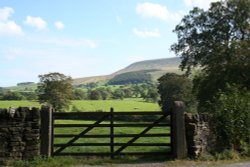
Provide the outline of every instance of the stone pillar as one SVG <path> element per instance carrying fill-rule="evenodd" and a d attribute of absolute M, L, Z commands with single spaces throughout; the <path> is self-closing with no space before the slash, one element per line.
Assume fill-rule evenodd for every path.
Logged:
<path fill-rule="evenodd" d="M 40 150 L 41 155 L 47 157 L 51 157 L 53 152 L 53 121 L 52 117 L 53 112 L 52 108 L 44 106 L 42 106 L 41 113 L 41 141 Z"/>
<path fill-rule="evenodd" d="M 184 112 L 185 104 L 181 101 L 174 101 L 171 112 L 171 134 L 172 152 L 173 156 L 178 159 L 183 159 L 187 157 L 187 150 L 186 139 L 185 131 Z"/>

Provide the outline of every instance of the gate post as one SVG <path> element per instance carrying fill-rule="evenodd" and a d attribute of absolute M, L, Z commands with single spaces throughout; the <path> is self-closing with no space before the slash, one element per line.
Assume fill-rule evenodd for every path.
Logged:
<path fill-rule="evenodd" d="M 52 117 L 53 111 L 51 107 L 43 106 L 42 105 L 41 112 L 41 135 L 40 150 L 40 154 L 43 156 L 47 157 L 51 157 L 52 156 L 53 146 L 53 121 Z"/>
<path fill-rule="evenodd" d="M 171 112 L 171 134 L 172 152 L 173 156 L 178 159 L 182 159 L 187 157 L 187 148 L 185 131 L 185 127 L 184 112 L 185 105 L 184 104 L 182 101 L 174 101 L 173 104 Z"/>

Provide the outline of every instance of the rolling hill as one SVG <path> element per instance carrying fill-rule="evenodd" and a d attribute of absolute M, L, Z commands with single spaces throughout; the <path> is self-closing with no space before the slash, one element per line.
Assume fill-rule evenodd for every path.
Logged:
<path fill-rule="evenodd" d="M 110 75 L 98 76 L 89 77 L 81 78 L 74 79 L 74 85 L 84 84 L 92 82 L 102 82 L 100 81 L 106 82 L 111 79 L 118 75 L 128 73 L 140 71 L 151 71 L 149 72 L 148 72 L 151 76 L 153 80 L 156 80 L 161 76 L 168 72 L 181 73 L 181 72 L 178 67 L 179 67 L 181 60 L 180 58 L 176 57 L 172 58 L 168 58 L 160 59 L 148 60 L 137 62 L 134 63 L 126 67 L 125 68 L 111 74 Z"/>
<path fill-rule="evenodd" d="M 73 79 L 73 85 L 88 84 L 86 83 L 97 82 L 102 82 L 106 83 L 110 80 L 116 76 L 123 74 L 127 76 L 131 74 L 135 75 L 134 74 L 133 72 L 138 73 L 136 74 L 137 76 L 139 72 L 140 73 L 144 75 L 146 74 L 150 74 L 152 79 L 152 80 L 156 80 L 161 76 L 168 72 L 181 73 L 181 72 L 178 67 L 181 61 L 179 57 L 173 57 L 175 58 L 170 58 L 158 59 L 141 61 L 133 63 L 130 65 L 124 68 L 109 75 L 97 76 L 88 77 L 78 78 Z M 31 91 L 35 90 L 37 85 L 34 83 L 27 84 L 26 85 L 22 85 L 22 84 L 17 86 L 7 87 L 5 88 L 10 89 L 16 91 L 21 91 L 25 90 Z"/>
<path fill-rule="evenodd" d="M 172 58 L 166 58 L 162 59 L 148 60 L 137 62 L 130 65 L 125 68 L 114 73 L 111 75 L 115 75 L 128 72 L 137 71 L 148 70 L 171 71 L 177 71 L 179 70 L 178 67 L 179 66 L 181 61 L 180 58 L 176 57 Z"/>

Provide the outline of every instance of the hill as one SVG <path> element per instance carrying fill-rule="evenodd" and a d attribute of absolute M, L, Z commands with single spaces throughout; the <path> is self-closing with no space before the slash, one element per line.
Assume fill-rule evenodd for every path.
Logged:
<path fill-rule="evenodd" d="M 148 60 L 136 62 L 120 70 L 109 75 L 97 76 L 88 77 L 78 78 L 73 79 L 73 85 L 88 84 L 86 83 L 96 82 L 94 83 L 101 82 L 106 83 L 110 80 L 116 76 L 119 76 L 118 79 L 122 77 L 124 78 L 124 76 L 131 81 L 131 78 L 129 78 L 130 74 L 132 78 L 139 74 L 141 74 L 145 75 L 150 74 L 152 80 L 156 80 L 161 76 L 168 72 L 181 73 L 181 72 L 178 67 L 181 61 L 179 57 L 175 57 L 173 58 L 168 58 L 160 59 Z M 35 90 L 37 85 L 35 83 L 31 82 L 26 82 L 28 83 L 20 83 L 16 86 L 8 87 L 5 88 L 10 89 L 16 91 L 33 91 Z M 125 74 L 121 76 L 120 74 Z"/>
<path fill-rule="evenodd" d="M 130 65 L 125 68 L 114 73 L 112 74 L 115 75 L 129 72 L 138 71 L 148 70 L 169 71 L 177 71 L 179 70 L 178 67 L 179 66 L 181 61 L 180 58 L 176 57 L 172 58 L 166 58 L 162 59 L 148 60 L 137 62 Z"/>
<path fill-rule="evenodd" d="M 142 71 L 136 71 L 128 72 L 120 74 L 115 75 L 113 78 L 108 81 L 108 84 L 111 85 L 121 85 L 132 84 L 147 83 L 151 83 L 152 81 L 152 77 L 150 73 L 151 72 L 155 70 L 144 70 Z"/>
<path fill-rule="evenodd" d="M 134 72 L 141 71 L 142 74 L 144 72 L 142 71 L 147 71 L 151 76 L 154 81 L 164 74 L 168 72 L 181 73 L 180 69 L 179 71 L 179 67 L 181 60 L 181 59 L 177 57 L 173 57 L 175 58 L 168 58 L 160 59 L 148 60 L 137 62 L 134 63 L 126 67 L 125 68 L 111 74 L 110 75 L 98 76 L 89 77 L 81 78 L 74 79 L 74 85 L 84 84 L 92 82 L 99 82 L 104 81 L 102 82 L 107 82 L 111 79 L 118 75 L 127 73 L 134 74 L 129 72 Z"/>

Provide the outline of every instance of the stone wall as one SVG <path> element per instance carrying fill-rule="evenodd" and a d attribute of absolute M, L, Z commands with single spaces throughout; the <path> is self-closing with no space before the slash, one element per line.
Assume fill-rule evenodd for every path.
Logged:
<path fill-rule="evenodd" d="M 204 154 L 214 152 L 216 148 L 216 139 L 209 122 L 210 122 L 210 116 L 206 114 L 195 114 L 185 113 L 185 120 L 186 138 L 188 151 L 188 155 L 192 157 L 198 157 Z"/>
<path fill-rule="evenodd" d="M 36 108 L 31 109 L 22 107 L 17 109 L 0 109 L 0 166 L 6 164 L 10 160 L 18 160 L 31 159 L 38 155 L 40 151 L 39 147 L 40 129 L 40 110 Z"/>

